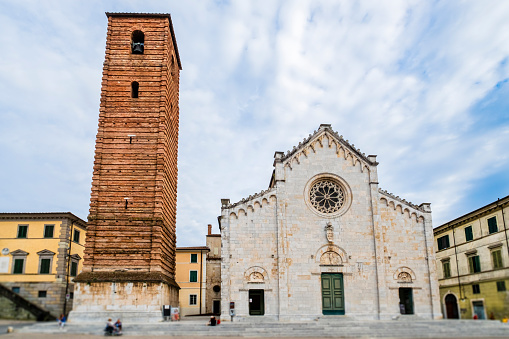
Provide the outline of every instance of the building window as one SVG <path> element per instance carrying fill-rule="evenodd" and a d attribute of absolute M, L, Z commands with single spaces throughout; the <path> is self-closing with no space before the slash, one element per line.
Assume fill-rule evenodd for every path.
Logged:
<path fill-rule="evenodd" d="M 69 294 L 69 299 L 73 300 L 74 298 L 74 294 L 75 293 L 71 292 Z"/>
<path fill-rule="evenodd" d="M 73 239 L 74 242 L 79 243 L 80 237 L 80 231 L 76 230 L 74 230 Z"/>
<path fill-rule="evenodd" d="M 17 238 L 27 238 L 28 225 L 18 225 L 18 229 Z"/>
<path fill-rule="evenodd" d="M 197 295 L 193 294 L 189 295 L 189 305 L 197 305 Z"/>
<path fill-rule="evenodd" d="M 197 282 L 197 271 L 195 270 L 191 270 L 190 273 L 190 282 Z"/>
<path fill-rule="evenodd" d="M 498 230 L 497 224 L 496 217 L 492 217 L 487 220 L 488 224 L 489 232 L 491 234 L 497 232 Z"/>
<path fill-rule="evenodd" d="M 494 250 L 491 252 L 493 265 L 493 269 L 498 269 L 503 268 L 502 257 L 502 252 L 500 248 L 496 250 Z"/>
<path fill-rule="evenodd" d="M 53 238 L 54 236 L 54 225 L 45 225 L 44 228 L 44 238 Z"/>
<path fill-rule="evenodd" d="M 196 254 L 191 254 L 191 263 L 197 263 L 198 261 L 198 255 Z"/>
<path fill-rule="evenodd" d="M 450 247 L 449 238 L 448 234 L 437 239 L 438 249 L 438 250 L 442 250 Z"/>
<path fill-rule="evenodd" d="M 20 287 L 12 287 L 12 292 L 19 294 L 20 292 Z"/>
<path fill-rule="evenodd" d="M 470 241 L 473 240 L 473 235 L 472 226 L 469 226 L 465 228 L 465 235 L 466 241 Z"/>
<path fill-rule="evenodd" d="M 45 258 L 41 258 L 40 261 L 40 265 L 39 274 L 50 274 L 51 272 L 51 259 Z"/>
<path fill-rule="evenodd" d="M 21 259 L 14 259 L 13 266 L 13 274 L 23 274 L 24 272 L 24 265 L 25 259 L 23 258 L 19 258 Z"/>
<path fill-rule="evenodd" d="M 443 267 L 443 272 L 444 278 L 450 278 L 451 274 L 450 267 L 450 261 L 446 261 L 442 263 Z"/>
<path fill-rule="evenodd" d="M 137 30 L 132 33 L 131 48 L 132 55 L 133 54 L 143 54 L 144 52 L 144 33 L 141 31 Z"/>
<path fill-rule="evenodd" d="M 498 292 L 502 292 L 506 291 L 505 281 L 500 281 L 496 282 L 497 286 L 497 290 Z"/>
<path fill-rule="evenodd" d="M 134 80 L 131 84 L 131 97 L 134 98 L 138 98 L 139 96 L 139 83 L 135 81 Z"/>
<path fill-rule="evenodd" d="M 478 255 L 474 255 L 476 256 L 472 256 L 468 257 L 470 272 L 471 273 L 477 273 L 481 272 L 481 269 L 479 257 Z"/>
<path fill-rule="evenodd" d="M 74 277 L 77 276 L 78 266 L 78 262 L 74 261 L 71 261 L 70 276 Z"/>
<path fill-rule="evenodd" d="M 213 291 L 217 293 L 220 292 L 221 289 L 219 285 L 215 285 L 213 288 Z"/>
<path fill-rule="evenodd" d="M 38 297 L 41 298 L 46 298 L 47 296 L 47 291 L 38 291 Z"/>
<path fill-rule="evenodd" d="M 479 284 L 473 284 L 472 286 L 472 290 L 473 294 L 480 294 L 480 288 Z"/>

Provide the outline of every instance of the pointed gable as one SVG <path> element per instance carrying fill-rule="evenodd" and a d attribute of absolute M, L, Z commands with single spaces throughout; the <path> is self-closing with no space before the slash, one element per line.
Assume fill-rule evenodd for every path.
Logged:
<path fill-rule="evenodd" d="M 315 153 L 318 146 L 319 147 L 324 147 L 335 148 L 337 155 L 341 154 L 346 159 L 351 156 L 354 167 L 359 161 L 361 164 L 361 171 L 365 168 L 369 171 L 370 166 L 374 166 L 378 165 L 374 156 L 367 156 L 358 149 L 356 149 L 354 144 L 351 144 L 340 135 L 332 129 L 331 124 L 321 124 L 318 130 L 316 130 L 291 150 L 285 154 L 281 152 L 275 152 L 283 155 L 280 158 L 286 168 L 287 165 L 291 170 L 294 163 L 300 164 L 299 158 L 303 156 L 307 157 L 310 152 Z"/>

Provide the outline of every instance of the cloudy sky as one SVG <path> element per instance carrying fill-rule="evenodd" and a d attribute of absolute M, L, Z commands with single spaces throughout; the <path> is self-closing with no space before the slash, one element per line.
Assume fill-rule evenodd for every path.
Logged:
<path fill-rule="evenodd" d="M 177 235 L 179 246 L 203 245 L 208 222 L 212 224 L 216 233 L 221 198 L 229 198 L 234 202 L 267 188 L 272 170 L 274 151 L 288 151 L 324 123 L 330 123 L 335 130 L 367 154 L 377 154 L 380 187 L 415 203 L 432 202 L 434 227 L 509 194 L 509 1 L 263 1 L 47 1 L 1 0 L 0 6 L 0 212 L 38 212 L 69 211 L 87 220 L 107 23 L 105 12 L 148 12 L 171 13 L 183 68 L 181 76 L 178 208 Z"/>

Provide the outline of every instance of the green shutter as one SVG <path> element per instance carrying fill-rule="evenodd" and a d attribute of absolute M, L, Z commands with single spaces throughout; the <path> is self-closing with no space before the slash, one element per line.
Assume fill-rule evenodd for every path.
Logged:
<path fill-rule="evenodd" d="M 489 234 L 497 232 L 498 230 L 497 224 L 496 217 L 491 217 L 493 218 L 489 218 L 488 220 Z"/>
<path fill-rule="evenodd" d="M 48 274 L 50 273 L 50 269 L 51 259 L 41 259 L 40 275 L 41 274 Z"/>
<path fill-rule="evenodd" d="M 191 254 L 191 263 L 196 263 L 198 262 L 197 258 L 197 254 Z"/>
<path fill-rule="evenodd" d="M 21 274 L 23 273 L 24 259 L 14 259 L 14 267 L 13 274 Z"/>
<path fill-rule="evenodd" d="M 71 261 L 71 268 L 70 275 L 74 277 L 77 275 L 78 263 L 73 261 L 72 263 Z"/>
<path fill-rule="evenodd" d="M 502 259 L 502 254 L 501 250 L 496 250 L 492 252 L 493 266 L 494 270 L 495 269 L 503 268 Z"/>
<path fill-rule="evenodd" d="M 27 238 L 27 232 L 28 226 L 26 225 L 22 225 L 18 226 L 18 234 L 17 238 Z"/>
<path fill-rule="evenodd" d="M 74 229 L 74 233 L 73 240 L 74 242 L 79 243 L 80 233 L 79 231 L 75 230 Z"/>
<path fill-rule="evenodd" d="M 52 225 L 46 225 L 44 231 L 44 238 L 53 238 L 54 234 L 54 226 Z"/>
<path fill-rule="evenodd" d="M 474 239 L 473 238 L 472 226 L 469 226 L 465 228 L 465 235 L 466 241 L 470 241 Z"/>
<path fill-rule="evenodd" d="M 444 278 L 449 278 L 451 276 L 450 269 L 450 262 L 444 262 L 443 264 Z"/>
<path fill-rule="evenodd" d="M 197 271 L 190 271 L 190 282 L 197 282 Z"/>

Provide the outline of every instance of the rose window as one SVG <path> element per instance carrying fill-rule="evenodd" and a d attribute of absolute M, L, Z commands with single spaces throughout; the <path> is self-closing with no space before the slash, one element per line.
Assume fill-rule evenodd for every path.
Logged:
<path fill-rule="evenodd" d="M 331 181 L 317 181 L 311 188 L 309 192 L 309 196 L 311 205 L 318 211 L 322 213 L 328 214 L 337 212 L 343 206 L 345 199 L 345 195 L 343 190 L 339 184 L 335 182 Z"/>

